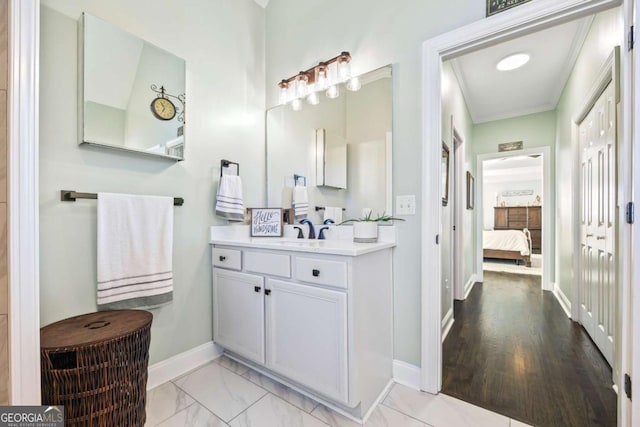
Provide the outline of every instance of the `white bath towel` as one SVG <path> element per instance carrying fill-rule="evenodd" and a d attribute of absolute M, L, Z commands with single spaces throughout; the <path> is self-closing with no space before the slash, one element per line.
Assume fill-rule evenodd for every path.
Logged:
<path fill-rule="evenodd" d="M 298 220 L 306 218 L 308 214 L 309 205 L 308 204 L 308 194 L 306 186 L 294 186 L 292 193 L 292 203 L 294 211 L 295 219 Z"/>
<path fill-rule="evenodd" d="M 126 195 L 122 194 L 99 193 L 97 213 L 97 301 L 99 310 L 153 307 L 172 301 L 173 289 L 172 256 L 173 232 L 173 198 L 167 197 Z"/>
<path fill-rule="evenodd" d="M 337 224 L 341 223 L 342 221 L 342 208 L 340 207 L 325 207 L 323 218 L 323 221 L 326 221 L 328 219 L 332 219 Z"/>
<path fill-rule="evenodd" d="M 230 221 L 244 221 L 244 214 L 243 195 L 242 182 L 240 176 L 234 175 L 221 175 L 217 194 L 215 211 L 218 216 L 225 218 Z"/>

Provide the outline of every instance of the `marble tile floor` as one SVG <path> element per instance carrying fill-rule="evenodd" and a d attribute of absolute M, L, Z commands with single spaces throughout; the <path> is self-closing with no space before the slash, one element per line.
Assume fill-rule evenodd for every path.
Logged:
<path fill-rule="evenodd" d="M 201 426 L 224 427 L 350 427 L 359 425 L 326 407 L 228 358 L 222 357 L 149 391 L 147 397 L 147 426 L 170 427 Z M 420 392 L 399 384 L 394 384 L 382 402 L 374 411 L 365 426 L 372 427 L 522 427 L 527 425 L 443 394 L 436 396 Z"/>

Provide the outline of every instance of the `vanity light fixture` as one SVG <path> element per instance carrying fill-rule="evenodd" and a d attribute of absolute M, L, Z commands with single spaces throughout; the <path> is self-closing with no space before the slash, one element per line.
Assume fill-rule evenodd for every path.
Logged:
<path fill-rule="evenodd" d="M 361 83 L 357 77 L 352 78 L 350 66 L 351 57 L 349 52 L 341 52 L 340 54 L 305 71 L 301 71 L 297 74 L 287 79 L 283 79 L 278 85 L 280 89 L 279 101 L 282 106 L 290 102 L 293 109 L 297 111 L 302 108 L 301 100 L 306 98 L 308 103 L 312 105 L 316 105 L 321 101 L 317 93 L 325 91 L 328 98 L 335 98 L 339 96 L 339 91 L 338 84 L 347 82 L 347 90 L 356 91 L 361 88 Z"/>
<path fill-rule="evenodd" d="M 530 59 L 530 55 L 523 53 L 516 53 L 508 56 L 499 61 L 495 68 L 501 71 L 508 71 L 516 69 L 521 67 L 525 65 Z"/>

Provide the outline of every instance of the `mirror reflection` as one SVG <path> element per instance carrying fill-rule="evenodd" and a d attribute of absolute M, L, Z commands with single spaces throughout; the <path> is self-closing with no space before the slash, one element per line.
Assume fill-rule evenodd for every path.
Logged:
<path fill-rule="evenodd" d="M 185 64 L 184 60 L 112 25 L 91 15 L 84 14 L 81 18 L 81 36 L 80 75 L 81 81 L 80 96 L 82 120 L 81 139 L 80 144 L 84 143 L 139 152 L 181 160 L 184 152 L 185 100 Z"/>
<path fill-rule="evenodd" d="M 316 105 L 304 104 L 302 110 L 296 111 L 289 105 L 281 105 L 267 111 L 267 195 L 269 207 L 291 208 L 295 174 L 306 177 L 308 200 L 308 216 L 315 224 L 323 221 L 324 210 L 316 211 L 316 207 L 333 207 L 344 208 L 343 219 L 360 217 L 364 209 L 371 209 L 374 217 L 379 213 L 392 214 L 391 182 L 392 170 L 392 69 L 390 65 L 360 76 L 361 88 L 357 91 L 348 91 L 344 84 L 340 85 L 338 98 L 328 98 L 321 92 L 320 103 Z"/>

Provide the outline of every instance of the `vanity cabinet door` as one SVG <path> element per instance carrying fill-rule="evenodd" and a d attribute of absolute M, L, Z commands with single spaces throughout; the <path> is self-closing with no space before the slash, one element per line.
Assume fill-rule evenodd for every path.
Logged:
<path fill-rule="evenodd" d="M 214 342 L 236 353 L 260 364 L 264 364 L 264 277 L 246 274 L 221 269 L 213 268 L 213 320 Z"/>
<path fill-rule="evenodd" d="M 267 279 L 265 300 L 267 356 L 266 363 L 268 368 L 331 398 L 348 403 L 347 312 L 347 297 L 345 292 L 323 289 L 291 282 Z"/>

